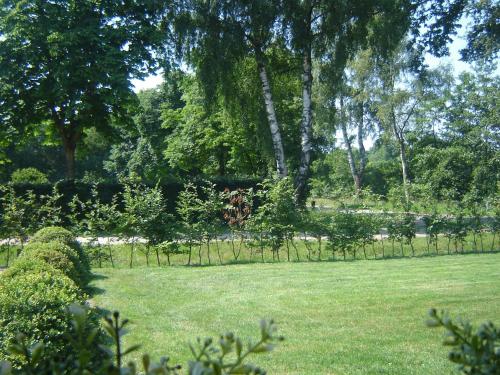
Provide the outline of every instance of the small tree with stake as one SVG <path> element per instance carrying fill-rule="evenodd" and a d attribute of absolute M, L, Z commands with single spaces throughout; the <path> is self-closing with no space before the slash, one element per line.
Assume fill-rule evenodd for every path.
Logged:
<path fill-rule="evenodd" d="M 189 250 L 189 253 L 187 265 L 191 265 L 192 253 L 192 248 L 195 246 L 200 244 L 200 239 L 202 234 L 200 222 L 199 221 L 201 213 L 203 209 L 203 202 L 199 197 L 195 186 L 191 183 L 184 184 L 184 190 L 180 192 L 176 204 L 176 209 L 180 219 L 180 229 L 183 239 Z"/>
<path fill-rule="evenodd" d="M 204 208 L 202 212 L 201 219 L 204 225 L 203 234 L 207 247 L 207 256 L 209 264 L 211 264 L 210 249 L 211 241 L 215 240 L 219 262 L 222 265 L 222 258 L 221 256 L 218 238 L 222 232 L 223 228 L 222 222 L 223 200 L 223 196 L 215 188 L 215 184 L 208 182 L 202 188 L 205 199 L 203 203 Z"/>

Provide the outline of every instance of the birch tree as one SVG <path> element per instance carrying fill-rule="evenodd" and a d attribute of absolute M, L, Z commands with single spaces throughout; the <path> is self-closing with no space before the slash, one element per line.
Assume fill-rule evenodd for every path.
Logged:
<path fill-rule="evenodd" d="M 289 34 L 290 45 L 302 62 L 302 103 L 303 107 L 300 132 L 301 142 L 300 164 L 295 179 L 297 199 L 300 203 L 305 201 L 310 170 L 313 147 L 312 131 L 313 115 L 312 87 L 313 83 L 313 57 L 321 62 L 328 61 L 324 66 L 329 66 L 330 71 L 342 72 L 348 60 L 357 51 L 368 44 L 374 44 L 381 50 L 391 49 L 399 42 L 410 25 L 410 11 L 413 5 L 408 1 L 383 2 L 371 0 L 346 2 L 338 0 L 284 0 L 284 22 Z M 384 34 L 385 38 L 381 39 L 380 34 Z M 389 29 L 392 34 L 387 34 Z"/>
<path fill-rule="evenodd" d="M 177 16 L 178 22 L 177 31 L 183 45 L 186 58 L 196 69 L 197 74 L 204 84 L 208 98 L 217 95 L 217 87 L 221 87 L 223 94 L 230 95 L 230 88 L 232 84 L 230 72 L 237 63 L 242 61 L 245 57 L 252 56 L 255 60 L 258 74 L 273 147 L 277 175 L 282 178 L 288 175 L 280 126 L 276 112 L 269 76 L 269 68 L 266 56 L 266 51 L 276 39 L 277 28 L 276 24 L 279 13 L 279 5 L 274 1 L 263 1 L 237 0 L 211 2 L 196 0 L 192 0 L 184 3 L 183 7 Z"/>

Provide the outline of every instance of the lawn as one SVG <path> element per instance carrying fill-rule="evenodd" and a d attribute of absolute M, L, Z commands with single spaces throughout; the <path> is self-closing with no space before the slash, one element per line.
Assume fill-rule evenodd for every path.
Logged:
<path fill-rule="evenodd" d="M 155 358 L 168 354 L 177 363 L 185 364 L 190 354 L 187 344 L 198 336 L 214 336 L 230 329 L 243 337 L 258 336 L 258 320 L 263 317 L 273 318 L 279 323 L 279 332 L 287 339 L 273 352 L 253 359 L 273 374 L 450 374 L 454 367 L 447 359 L 448 348 L 441 346 L 442 330 L 426 328 L 424 323 L 429 307 L 436 307 L 470 319 L 476 324 L 489 319 L 500 324 L 500 254 L 467 255 L 343 262 L 273 263 L 201 267 L 179 267 L 119 269 L 94 269 L 99 278 L 94 283 L 97 290 L 92 302 L 103 309 L 118 310 L 131 321 L 130 332 L 126 337 L 127 344 L 143 343 L 140 353 L 149 352 Z M 130 356 L 139 359 L 139 353 Z"/>

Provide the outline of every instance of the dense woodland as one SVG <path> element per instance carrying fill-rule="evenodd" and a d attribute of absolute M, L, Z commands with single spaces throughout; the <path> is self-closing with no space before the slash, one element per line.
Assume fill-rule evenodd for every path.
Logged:
<path fill-rule="evenodd" d="M 499 166 L 499 79 L 497 67 L 499 6 L 493 1 L 348 1 L 281 1 L 186 1 L 165 3 L 132 1 L 114 4 L 95 2 L 29 2 L 3 1 L 0 12 L 0 67 L 1 177 L 2 181 L 39 182 L 75 178 L 91 183 L 118 181 L 121 177 L 136 176 L 149 183 L 218 176 L 227 178 L 293 176 L 299 202 L 308 195 L 334 197 L 364 193 L 386 197 L 403 192 L 407 200 L 419 196 L 458 201 L 468 196 L 485 198 L 497 193 Z M 463 60 L 471 63 L 471 71 L 457 74 L 449 64 L 432 68 L 424 64 L 425 55 L 446 56 L 448 44 L 463 22 L 468 43 L 461 52 Z M 162 72 L 165 82 L 156 88 L 134 93 L 130 81 L 153 72 Z M 22 168 L 37 168 L 44 176 L 36 176 Z"/>

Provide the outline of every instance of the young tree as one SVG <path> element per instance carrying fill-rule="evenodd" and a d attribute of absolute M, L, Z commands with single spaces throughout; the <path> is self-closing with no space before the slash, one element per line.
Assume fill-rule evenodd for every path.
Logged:
<path fill-rule="evenodd" d="M 203 203 L 200 199 L 195 185 L 191 183 L 187 183 L 182 191 L 180 192 L 176 202 L 176 210 L 180 218 L 180 229 L 183 236 L 184 243 L 188 246 L 189 254 L 187 265 L 191 265 L 192 252 L 192 248 L 197 245 L 201 246 L 201 237 L 202 233 L 200 225 L 200 216 L 202 212 Z"/>

